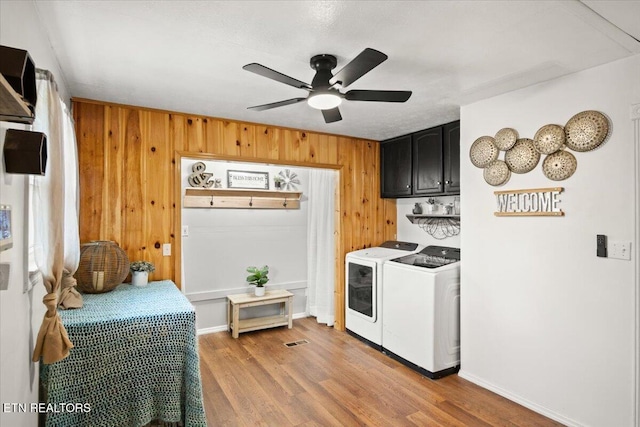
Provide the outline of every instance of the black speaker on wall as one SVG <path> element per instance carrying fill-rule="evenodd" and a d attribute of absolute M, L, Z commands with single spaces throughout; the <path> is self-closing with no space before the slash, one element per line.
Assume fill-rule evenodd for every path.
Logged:
<path fill-rule="evenodd" d="M 45 133 L 12 129 L 6 130 L 3 152 L 6 173 L 22 174 L 45 175 L 47 159 L 47 138 Z"/>
<path fill-rule="evenodd" d="M 36 76 L 36 69 L 33 61 L 27 51 L 0 45 L 0 72 L 11 86 L 30 106 L 34 110 L 37 99 Z"/>

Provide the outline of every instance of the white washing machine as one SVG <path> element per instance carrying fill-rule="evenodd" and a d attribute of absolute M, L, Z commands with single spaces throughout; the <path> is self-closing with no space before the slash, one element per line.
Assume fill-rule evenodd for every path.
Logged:
<path fill-rule="evenodd" d="M 387 260 L 420 251 L 424 247 L 415 243 L 388 241 L 377 247 L 368 248 L 351 252 L 346 255 L 345 262 L 345 325 L 348 332 L 372 346 L 382 350 L 382 304 L 383 264 Z"/>
<path fill-rule="evenodd" d="M 382 312 L 383 325 L 382 340 L 385 353 L 430 378 L 435 379 L 458 371 L 460 364 L 460 339 L 459 324 L 460 302 L 460 249 L 438 246 L 428 246 L 420 252 L 387 261 L 383 267 L 383 282 L 382 287 L 384 296 Z"/>

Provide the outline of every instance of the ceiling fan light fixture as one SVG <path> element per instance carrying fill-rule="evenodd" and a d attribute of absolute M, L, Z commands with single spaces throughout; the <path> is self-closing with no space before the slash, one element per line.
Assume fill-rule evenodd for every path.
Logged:
<path fill-rule="evenodd" d="M 318 93 L 313 93 L 308 97 L 307 101 L 309 106 L 316 109 L 323 110 L 332 109 L 337 107 L 341 104 L 342 98 L 336 94 L 324 92 Z"/>

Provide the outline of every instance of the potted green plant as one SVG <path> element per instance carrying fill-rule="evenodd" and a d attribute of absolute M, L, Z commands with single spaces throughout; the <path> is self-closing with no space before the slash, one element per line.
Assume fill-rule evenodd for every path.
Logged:
<path fill-rule="evenodd" d="M 255 285 L 255 289 L 254 292 L 256 296 L 264 296 L 265 292 L 265 285 L 269 280 L 268 275 L 269 271 L 269 267 L 266 265 L 260 268 L 253 266 L 249 267 L 245 270 L 251 274 L 245 280 L 251 285 Z"/>
<path fill-rule="evenodd" d="M 132 274 L 132 285 L 137 286 L 146 286 L 148 283 L 148 277 L 149 273 L 155 271 L 155 267 L 153 263 L 146 261 L 135 261 L 130 263 L 130 270 Z"/>

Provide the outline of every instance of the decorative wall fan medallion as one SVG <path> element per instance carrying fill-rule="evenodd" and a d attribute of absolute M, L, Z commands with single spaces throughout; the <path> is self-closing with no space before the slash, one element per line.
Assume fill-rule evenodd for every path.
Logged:
<path fill-rule="evenodd" d="M 575 115 L 569 120 L 565 126 L 566 142 L 567 147 L 575 151 L 584 152 L 593 150 L 602 144 L 608 135 L 609 131 L 609 121 L 605 115 L 597 111 L 588 110 Z"/>
<path fill-rule="evenodd" d="M 505 153 L 505 161 L 507 165 L 512 172 L 521 174 L 526 173 L 534 169 L 540 160 L 540 153 L 535 150 L 533 140 L 527 138 L 523 138 L 517 140 L 514 146 Z"/>
<path fill-rule="evenodd" d="M 489 136 L 482 136 L 475 140 L 470 149 L 470 158 L 473 165 L 480 168 L 484 168 L 485 167 L 498 158 L 499 151 L 495 144 L 494 138 Z"/>
<path fill-rule="evenodd" d="M 511 173 L 507 165 L 504 161 L 500 160 L 494 160 L 485 168 L 483 174 L 485 181 L 489 184 L 493 186 L 499 186 L 505 184 L 510 179 Z"/>
<path fill-rule="evenodd" d="M 567 179 L 573 175 L 577 168 L 577 161 L 574 155 L 567 151 L 558 151 L 549 155 L 544 159 L 542 167 L 544 175 L 548 178 L 555 181 L 559 181 Z"/>
<path fill-rule="evenodd" d="M 549 124 L 540 128 L 536 133 L 534 137 L 534 149 L 541 154 L 551 154 L 563 148 L 565 143 L 565 132 L 562 126 L 554 124 Z"/>
<path fill-rule="evenodd" d="M 301 185 L 296 173 L 289 170 L 288 168 L 283 171 L 279 171 L 278 175 L 282 180 L 282 189 L 286 191 L 294 191 L 297 189 L 297 185 Z"/>
<path fill-rule="evenodd" d="M 516 142 L 518 138 L 518 133 L 515 129 L 509 128 L 503 128 L 498 131 L 495 136 L 495 144 L 499 150 L 504 151 L 508 150 L 513 147 Z"/>

